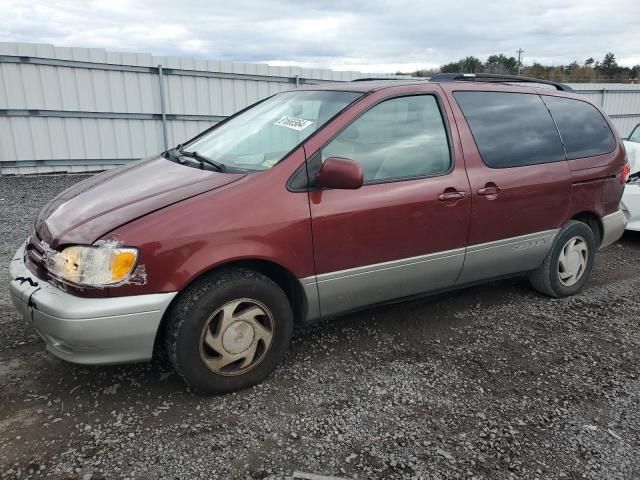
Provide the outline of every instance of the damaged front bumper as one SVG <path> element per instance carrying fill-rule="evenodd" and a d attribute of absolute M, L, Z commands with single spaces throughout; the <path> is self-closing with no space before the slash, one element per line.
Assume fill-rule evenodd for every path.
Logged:
<path fill-rule="evenodd" d="M 35 276 L 26 268 L 24 260 L 25 250 L 24 244 L 16 253 L 10 264 L 10 293 L 15 307 L 45 341 L 49 352 L 66 361 L 84 364 L 102 364 L 125 363 L 148 360 L 152 357 L 155 338 L 163 315 L 177 292 L 120 297 L 98 298 L 83 298 L 72 295 Z"/>

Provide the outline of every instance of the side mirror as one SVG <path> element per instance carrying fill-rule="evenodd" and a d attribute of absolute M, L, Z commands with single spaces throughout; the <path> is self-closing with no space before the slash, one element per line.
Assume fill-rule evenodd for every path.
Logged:
<path fill-rule="evenodd" d="M 362 166 L 358 163 L 352 160 L 336 157 L 331 157 L 325 160 L 325 161 L 316 175 L 316 181 L 319 186 L 334 189 L 359 189 L 363 184 L 363 173 Z"/>

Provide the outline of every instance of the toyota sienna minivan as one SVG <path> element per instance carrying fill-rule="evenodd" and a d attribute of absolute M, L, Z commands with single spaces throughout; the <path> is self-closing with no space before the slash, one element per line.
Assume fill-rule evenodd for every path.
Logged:
<path fill-rule="evenodd" d="M 295 326 L 383 303 L 406 299 L 508 276 L 527 274 L 534 289 L 553 298 L 579 293 L 589 278 L 597 250 L 619 239 L 627 223 L 619 204 L 629 170 L 623 145 L 604 112 L 565 85 L 519 77 L 443 74 L 424 80 L 357 81 L 304 87 L 275 95 L 240 112 L 169 151 L 86 179 L 55 197 L 37 216 L 31 234 L 10 263 L 10 289 L 15 306 L 45 340 L 48 351 L 65 360 L 88 365 L 147 361 L 158 351 L 165 352 L 185 382 L 205 393 L 226 393 L 261 382 L 283 358 Z"/>

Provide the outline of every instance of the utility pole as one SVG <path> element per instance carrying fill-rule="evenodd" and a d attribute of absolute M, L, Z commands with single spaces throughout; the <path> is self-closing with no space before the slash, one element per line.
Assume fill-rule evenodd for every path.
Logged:
<path fill-rule="evenodd" d="M 522 55 L 524 52 L 520 47 L 517 52 L 518 54 L 518 75 L 522 74 L 521 73 L 522 65 L 521 59 Z"/>

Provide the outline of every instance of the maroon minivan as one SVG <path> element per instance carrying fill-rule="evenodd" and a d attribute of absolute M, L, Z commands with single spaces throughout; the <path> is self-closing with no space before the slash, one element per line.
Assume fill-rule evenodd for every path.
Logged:
<path fill-rule="evenodd" d="M 229 392 L 261 382 L 284 357 L 294 326 L 381 303 L 428 294 L 516 274 L 528 274 L 534 290 L 559 298 L 581 291 L 592 269 L 596 250 L 620 238 L 626 221 L 619 204 L 628 172 L 624 148 L 609 120 L 596 106 L 564 85 L 519 77 L 441 74 L 428 81 L 360 81 L 312 86 L 275 95 L 244 110 L 170 151 L 87 179 L 54 198 L 37 216 L 31 235 L 10 262 L 11 292 L 15 305 L 45 340 L 48 351 L 65 360 L 89 365 L 150 360 L 155 352 L 165 351 L 180 375 L 191 385 L 207 393 Z"/>

